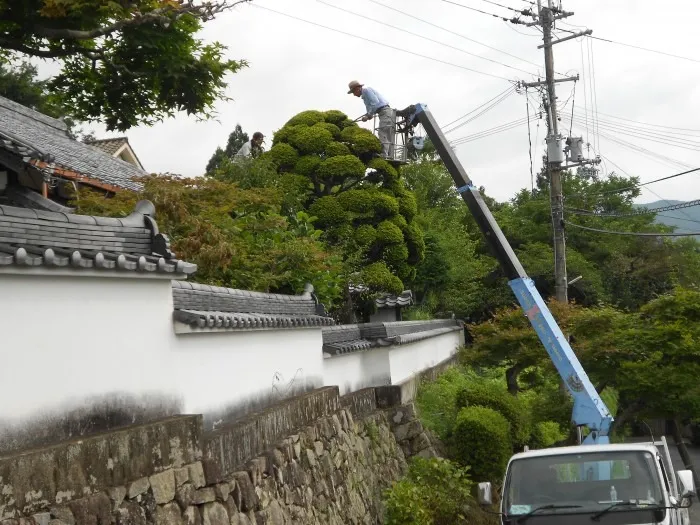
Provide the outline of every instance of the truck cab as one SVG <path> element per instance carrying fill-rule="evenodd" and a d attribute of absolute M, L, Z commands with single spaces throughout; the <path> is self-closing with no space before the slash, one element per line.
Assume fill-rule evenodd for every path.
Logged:
<path fill-rule="evenodd" d="M 504 480 L 501 504 L 501 519 L 503 524 L 519 523 L 544 524 L 589 524 L 594 521 L 615 525 L 642 524 L 689 525 L 688 509 L 695 490 L 691 471 L 679 471 L 675 476 L 665 440 L 660 441 L 662 453 L 656 443 L 632 444 L 583 445 L 528 451 L 516 454 L 509 460 Z M 482 483 L 479 487 L 479 499 L 482 504 L 491 504 L 491 483 Z"/>

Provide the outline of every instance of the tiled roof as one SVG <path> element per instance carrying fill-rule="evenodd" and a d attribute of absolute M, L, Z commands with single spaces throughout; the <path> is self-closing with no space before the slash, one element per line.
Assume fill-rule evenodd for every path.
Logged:
<path fill-rule="evenodd" d="M 11 267 L 44 267 L 48 270 L 58 270 L 63 269 L 150 273 L 171 274 L 190 274 L 196 272 L 196 265 L 176 259 L 170 250 L 168 237 L 159 232 L 157 224 L 152 217 L 155 210 L 153 204 L 148 201 L 140 201 L 133 212 L 125 218 L 111 218 L 63 213 L 0 205 L 0 269 Z"/>
<path fill-rule="evenodd" d="M 329 355 L 338 355 L 367 350 L 377 345 L 363 338 L 360 329 L 358 325 L 339 325 L 323 329 L 323 352 Z"/>
<path fill-rule="evenodd" d="M 399 296 L 388 294 L 375 298 L 375 304 L 378 309 L 387 308 L 406 307 L 414 304 L 413 295 L 411 290 L 405 290 Z"/>
<path fill-rule="evenodd" d="M 333 319 L 327 316 L 323 305 L 319 304 L 312 292 L 314 288 L 308 285 L 304 294 L 296 296 L 248 291 L 173 280 L 174 319 L 179 322 L 192 328 L 199 329 L 203 328 L 224 330 L 278 328 L 315 327 L 334 325 Z M 176 331 L 185 332 L 179 329 L 176 325 Z"/>
<path fill-rule="evenodd" d="M 0 96 L 0 148 L 18 156 L 27 164 L 40 164 L 42 168 L 68 171 L 82 176 L 86 184 L 95 181 L 115 187 L 138 191 L 143 187 L 132 179 L 146 175 L 143 170 L 129 163 L 114 157 L 96 146 L 85 144 L 69 137 L 64 123 Z"/>
<path fill-rule="evenodd" d="M 111 155 L 114 155 L 123 145 L 128 143 L 127 137 L 119 137 L 113 138 L 91 140 L 89 144 L 98 148 L 102 150 Z"/>
<path fill-rule="evenodd" d="M 353 325 L 339 325 L 323 329 L 323 352 L 328 356 L 340 355 L 367 350 L 379 346 L 388 346 L 412 343 L 463 329 L 463 324 L 460 320 L 448 319 L 442 320 L 414 321 L 357 324 Z"/>

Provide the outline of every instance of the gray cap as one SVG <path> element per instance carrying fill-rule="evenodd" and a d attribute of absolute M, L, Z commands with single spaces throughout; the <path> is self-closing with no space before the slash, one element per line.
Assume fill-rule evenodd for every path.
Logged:
<path fill-rule="evenodd" d="M 363 85 L 356 80 L 352 80 L 348 85 L 349 89 L 348 94 L 351 94 L 354 88 L 357 87 L 362 87 Z"/>

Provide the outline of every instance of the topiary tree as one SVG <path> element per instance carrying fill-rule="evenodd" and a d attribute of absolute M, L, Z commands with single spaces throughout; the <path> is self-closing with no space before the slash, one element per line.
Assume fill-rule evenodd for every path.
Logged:
<path fill-rule="evenodd" d="M 342 112 L 334 110 L 324 112 L 311 110 L 297 114 L 274 134 L 271 150 L 262 156 L 272 161 L 280 174 L 295 174 L 308 180 L 307 208 L 316 219 L 316 225 L 323 230 L 326 242 L 343 250 L 350 276 L 349 280 L 365 285 L 372 292 L 400 293 L 405 288 L 404 283 L 413 280 L 416 274 L 416 266 L 424 257 L 425 245 L 421 228 L 414 221 L 417 211 L 415 195 L 407 189 L 396 168 L 377 156 L 381 151 L 381 143 L 371 132 L 358 126 Z"/>
<path fill-rule="evenodd" d="M 470 406 L 463 409 L 458 413 L 451 441 L 451 446 L 455 458 L 460 464 L 470 467 L 474 481 L 497 481 L 501 479 L 513 450 L 510 425 L 505 417 L 493 409 L 480 406 Z"/>

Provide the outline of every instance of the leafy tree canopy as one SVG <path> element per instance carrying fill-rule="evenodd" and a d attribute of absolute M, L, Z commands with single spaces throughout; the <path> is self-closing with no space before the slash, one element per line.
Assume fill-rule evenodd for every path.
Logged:
<path fill-rule="evenodd" d="M 145 188 L 140 194 L 124 191 L 109 199 L 89 190 L 82 190 L 75 202 L 80 213 L 122 217 L 130 214 L 139 199 L 150 199 L 158 209 L 156 218 L 162 230 L 171 237 L 173 249 L 181 258 L 197 264 L 199 268 L 194 280 L 208 284 L 260 291 L 294 294 L 302 293 L 305 282 L 313 283 L 320 300 L 328 305 L 338 298 L 342 291 L 340 279 L 342 264 L 339 258 L 328 252 L 319 238 L 321 233 L 312 226 L 309 215 L 302 212 L 288 218 L 280 215 L 281 196 L 273 189 L 241 189 L 237 185 L 208 178 L 185 179 L 168 176 L 152 176 L 144 179 Z"/>
<path fill-rule="evenodd" d="M 208 44 L 194 37 L 203 24 L 223 11 L 248 0 L 210 2 L 194 0 L 133 0 L 117 2 L 109 0 L 25 0 L 0 3 L 0 59 L 6 62 L 18 57 L 51 59 L 61 63 L 61 72 L 48 83 L 51 91 L 62 98 L 64 104 L 71 106 L 74 118 L 83 121 L 103 120 L 109 130 L 124 130 L 139 124 L 151 124 L 180 111 L 207 117 L 211 115 L 214 102 L 223 96 L 225 74 L 237 72 L 246 62 L 224 59 L 225 47 L 218 43 Z"/>
<path fill-rule="evenodd" d="M 218 147 L 208 162 L 205 170 L 207 174 L 210 173 L 221 168 L 224 160 L 233 158 L 243 145 L 250 140 L 248 134 L 243 131 L 241 125 L 237 124 L 234 130 L 230 134 L 225 149 Z"/>

